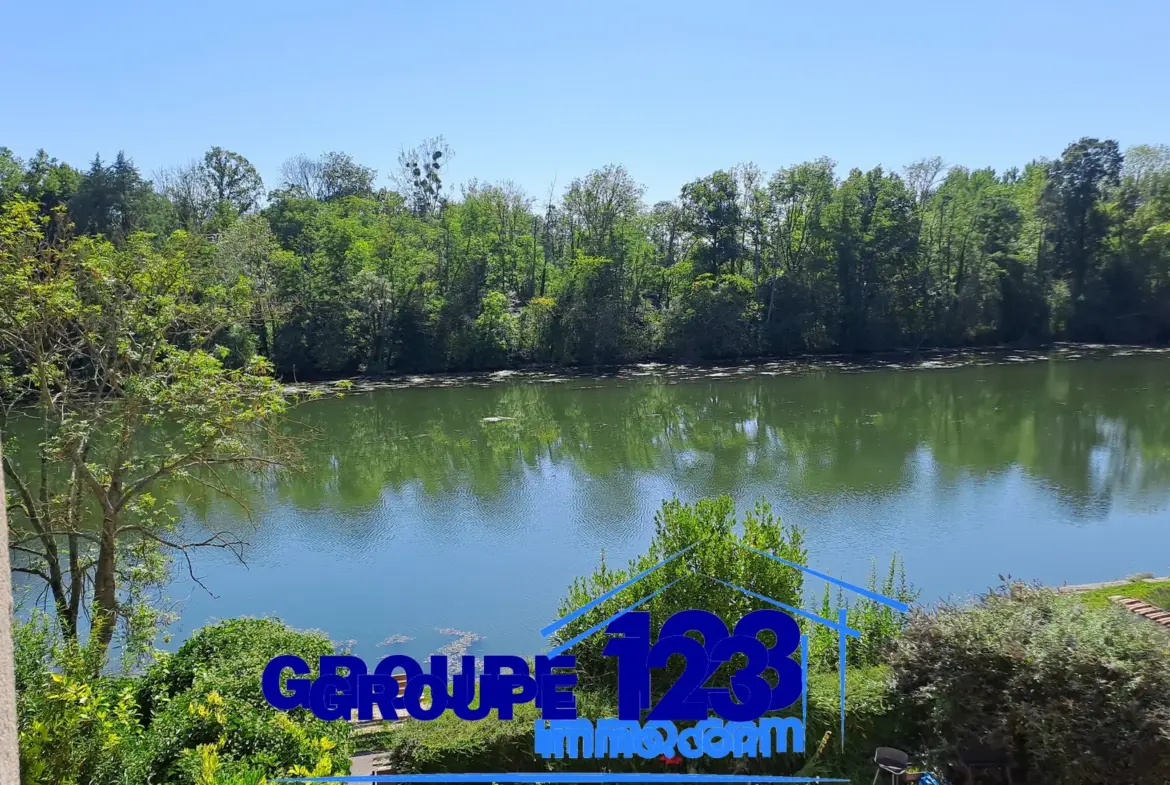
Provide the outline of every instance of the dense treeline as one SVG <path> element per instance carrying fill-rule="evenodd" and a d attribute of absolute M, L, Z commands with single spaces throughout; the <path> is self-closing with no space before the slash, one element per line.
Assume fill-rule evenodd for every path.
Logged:
<path fill-rule="evenodd" d="M 819 159 L 767 175 L 749 163 L 684 184 L 677 200 L 646 206 L 642 189 L 622 166 L 608 166 L 572 181 L 558 198 L 531 199 L 512 184 L 484 185 L 473 180 L 456 193 L 445 183 L 451 152 L 439 138 L 400 154 L 390 189 L 376 187 L 377 173 L 340 153 L 294 158 L 283 167 L 280 186 L 270 192 L 244 156 L 216 147 L 200 159 L 146 180 L 125 155 L 78 170 L 41 152 L 26 162 L 0 147 L 0 201 L 22 196 L 54 219 L 50 234 L 97 234 L 120 246 L 138 231 L 198 259 L 225 280 L 247 279 L 254 297 L 253 318 L 223 336 L 239 357 L 256 351 L 271 358 L 280 373 L 303 380 L 367 373 L 497 368 L 532 363 L 599 365 L 650 359 L 698 361 L 822 351 L 861 352 L 888 349 L 1047 341 L 1163 342 L 1170 339 L 1170 146 L 1137 146 L 1122 154 L 1116 142 L 1083 138 L 1058 157 L 999 173 L 922 160 L 897 174 L 878 168 L 839 177 L 831 160 Z"/>

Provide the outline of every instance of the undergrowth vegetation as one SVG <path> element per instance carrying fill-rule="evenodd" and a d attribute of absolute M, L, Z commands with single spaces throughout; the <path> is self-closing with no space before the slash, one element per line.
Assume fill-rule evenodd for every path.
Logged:
<path fill-rule="evenodd" d="M 811 641 L 805 749 L 765 758 L 703 758 L 682 764 L 691 773 L 846 777 L 869 782 L 875 746 L 897 746 L 910 752 L 917 765 L 962 780 L 962 761 L 974 748 L 993 749 L 1010 759 L 1017 780 L 1042 785 L 1092 785 L 1107 781 L 1157 785 L 1170 781 L 1170 639 L 1160 627 L 1110 606 L 1024 584 L 1007 584 L 970 603 L 899 613 L 871 599 L 846 603 L 848 623 L 861 633 L 846 650 L 845 738 L 841 738 L 840 674 L 835 631 L 801 619 Z M 236 619 L 203 628 L 172 655 L 160 654 L 145 672 L 132 676 L 109 673 L 101 646 L 62 642 L 50 619 L 38 617 L 17 627 L 17 669 L 23 785 L 260 785 L 272 777 L 344 775 L 352 752 L 380 750 L 391 769 L 402 774 L 575 770 L 662 773 L 662 760 L 543 759 L 534 753 L 533 724 L 540 715 L 532 704 L 519 705 L 512 720 L 460 721 L 450 710 L 433 722 L 406 721 L 354 736 L 347 722 L 322 722 L 301 708 L 284 714 L 270 708 L 261 694 L 260 675 L 269 658 L 291 652 L 312 663 L 335 647 L 323 634 L 293 631 L 276 620 Z M 801 530 L 783 525 L 762 502 L 739 520 L 729 497 L 689 503 L 666 501 L 656 519 L 656 534 L 647 552 L 619 570 L 602 562 L 594 573 L 573 582 L 560 610 L 566 614 L 681 551 L 685 553 L 558 631 L 558 642 L 571 640 L 622 608 L 663 588 L 646 606 L 657 623 L 680 609 L 705 608 L 728 620 L 769 605 L 762 597 L 814 607 L 814 614 L 833 620 L 845 597 L 808 591 L 799 571 L 770 557 L 804 565 L 807 557 Z M 617 715 L 612 658 L 602 656 L 600 632 L 577 643 L 579 716 L 593 719 Z M 868 588 L 910 604 L 916 597 L 895 559 L 881 578 L 875 564 Z M 670 673 L 656 673 L 651 690 L 661 692 Z"/>

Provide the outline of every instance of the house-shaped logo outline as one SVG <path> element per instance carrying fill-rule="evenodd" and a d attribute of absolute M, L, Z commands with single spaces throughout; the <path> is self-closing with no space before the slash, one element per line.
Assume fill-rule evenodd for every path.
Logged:
<path fill-rule="evenodd" d="M 859 638 L 861 632 L 847 625 L 847 607 L 838 608 L 836 622 L 711 576 L 694 573 L 788 612 L 837 631 L 838 635 L 840 730 L 840 745 L 844 748 L 846 706 L 846 642 L 849 637 Z M 704 542 L 700 541 L 684 548 L 606 592 L 574 611 L 542 628 L 539 633 L 545 640 L 571 622 L 589 612 Z M 749 547 L 731 537 L 730 542 L 735 546 L 822 580 L 845 590 L 904 613 L 910 610 L 906 603 L 833 577 L 819 571 Z M 611 622 L 645 604 L 678 582 L 679 578 L 638 601 L 622 609 L 580 634 L 547 652 L 549 657 L 565 653 L 571 647 L 607 627 Z M 802 707 L 802 724 L 807 728 L 808 644 L 808 633 L 801 634 Z"/>

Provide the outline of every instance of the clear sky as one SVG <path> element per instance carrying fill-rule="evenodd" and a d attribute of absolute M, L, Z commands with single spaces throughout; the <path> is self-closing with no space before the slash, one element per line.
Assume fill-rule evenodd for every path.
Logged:
<path fill-rule="evenodd" d="M 769 170 L 826 154 L 842 167 L 902 166 L 922 156 L 941 155 L 948 163 L 1003 168 L 1043 156 L 1054 157 L 1081 135 L 1115 138 L 1122 144 L 1170 142 L 1170 0 L 981 0 L 781 2 L 650 0 L 419 2 L 268 2 L 241 0 L 99 2 L 62 0 L 42 4 L 0 0 L 0 71 L 5 89 L 0 111 L 0 142 L 25 158 L 40 148 L 77 166 L 124 149 L 145 173 L 192 159 L 214 144 L 242 153 L 276 186 L 281 162 L 295 154 L 340 150 L 385 174 L 402 147 L 442 133 L 452 147 L 451 179 L 514 180 L 536 198 L 605 163 L 621 163 L 646 187 L 648 201 L 675 197 L 683 182 L 749 160 Z"/>

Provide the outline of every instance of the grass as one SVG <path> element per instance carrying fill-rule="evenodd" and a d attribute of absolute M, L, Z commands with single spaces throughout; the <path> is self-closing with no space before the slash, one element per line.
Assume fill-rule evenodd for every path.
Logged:
<path fill-rule="evenodd" d="M 1154 581 L 1138 580 L 1119 586 L 1107 587 L 1083 592 L 1079 592 L 1074 595 L 1078 600 L 1091 607 L 1104 607 L 1111 604 L 1109 598 L 1113 596 L 1121 596 L 1130 598 L 1141 599 L 1151 604 L 1170 610 L 1170 580 L 1164 581 Z"/>

